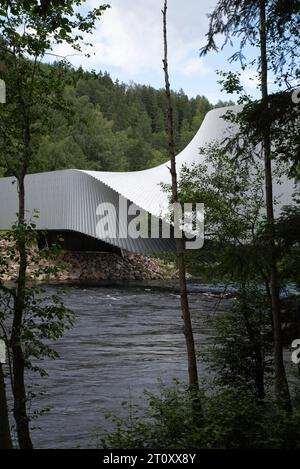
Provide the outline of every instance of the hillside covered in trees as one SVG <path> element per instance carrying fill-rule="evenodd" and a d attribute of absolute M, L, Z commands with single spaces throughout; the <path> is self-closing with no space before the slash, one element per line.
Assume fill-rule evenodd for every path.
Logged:
<path fill-rule="evenodd" d="M 64 97 L 63 110 L 47 110 L 47 132 L 34 140 L 34 158 L 29 172 L 39 172 L 70 168 L 115 171 L 131 171 L 153 167 L 168 160 L 167 147 L 165 90 L 157 90 L 152 87 L 133 83 L 129 85 L 112 80 L 108 73 L 85 72 L 81 69 L 76 71 L 68 69 L 63 71 L 67 82 L 63 92 Z M 203 95 L 191 99 L 181 90 L 172 93 L 174 109 L 176 152 L 184 148 L 193 137 L 200 126 L 207 112 L 214 107 Z M 10 175 L 8 171 L 3 169 L 5 165 L 0 164 L 0 175 Z M 54 66 L 44 68 L 55 74 L 58 67 Z M 34 130 L 38 129 L 41 120 L 37 117 Z M 233 103 L 224 103 L 220 101 L 218 107 Z M 38 109 L 37 116 L 42 112 Z"/>

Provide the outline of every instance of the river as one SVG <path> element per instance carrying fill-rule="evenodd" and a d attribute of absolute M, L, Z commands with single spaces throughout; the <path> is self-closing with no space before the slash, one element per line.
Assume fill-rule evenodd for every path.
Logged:
<path fill-rule="evenodd" d="M 169 385 L 174 378 L 187 382 L 187 362 L 180 309 L 178 291 L 172 285 L 157 285 L 130 285 L 78 287 L 74 288 L 64 295 L 64 303 L 76 312 L 76 323 L 55 346 L 60 355 L 58 360 L 45 360 L 43 364 L 50 375 L 44 379 L 34 378 L 38 393 L 45 392 L 34 399 L 32 409 L 50 407 L 49 411 L 33 422 L 33 440 L 36 448 L 84 448 L 95 447 L 97 443 L 97 436 L 109 430 L 111 424 L 104 416 L 109 412 L 118 413 L 122 411 L 122 401 L 127 400 L 137 402 L 141 397 L 145 388 L 153 390 L 158 389 L 158 379 Z M 206 315 L 217 314 L 220 310 L 220 294 L 222 289 L 213 289 L 208 286 L 194 283 L 190 285 L 190 303 L 195 333 L 195 340 L 198 350 L 208 342 L 211 333 L 205 324 Z M 205 370 L 200 366 L 200 375 Z"/>

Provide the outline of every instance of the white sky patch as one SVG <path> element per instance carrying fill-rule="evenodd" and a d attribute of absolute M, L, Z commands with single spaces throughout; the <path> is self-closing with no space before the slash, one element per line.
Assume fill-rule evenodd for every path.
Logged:
<path fill-rule="evenodd" d="M 150 70 L 160 65 L 157 59 L 161 50 L 161 39 L 159 35 L 159 26 L 153 21 L 153 17 L 146 15 L 143 21 L 139 21 L 134 11 L 127 11 L 125 15 L 123 9 L 118 6 L 114 6 L 111 10 L 107 11 L 96 31 L 93 37 L 93 41 L 95 49 L 95 55 L 93 60 L 98 65 L 111 66 L 116 67 L 124 71 L 134 74 L 146 69 Z"/>
<path fill-rule="evenodd" d="M 0 362 L 1 364 L 5 364 L 6 362 L 6 346 L 4 341 L 2 340 L 0 340 Z"/>
<path fill-rule="evenodd" d="M 199 58 L 189 58 L 184 62 L 181 65 L 181 66 L 180 70 L 183 75 L 189 76 L 194 75 L 205 76 L 212 72 L 210 68 L 205 65 L 204 60 L 198 57 Z"/>
<path fill-rule="evenodd" d="M 241 74 L 240 79 L 243 86 L 251 90 L 256 90 L 260 83 L 259 78 L 259 77 L 256 71 L 254 70 L 249 69 L 248 71 L 247 69 L 242 71 L 241 70 Z"/>
<path fill-rule="evenodd" d="M 90 51 L 92 55 L 89 59 L 81 55 L 73 55 L 72 49 L 65 46 L 58 46 L 55 51 L 59 55 L 70 55 L 69 61 L 75 66 L 81 65 L 88 69 L 113 71 L 113 75 L 120 74 L 121 80 L 123 74 L 135 81 L 138 74 L 153 73 L 161 73 L 163 52 L 162 21 L 163 0 L 141 0 L 137 3 L 133 0 L 110 0 L 111 8 L 105 11 L 92 35 L 86 35 L 87 41 L 92 43 L 94 47 Z M 204 36 L 207 30 L 208 22 L 206 15 L 216 3 L 216 0 L 209 0 L 202 2 L 191 0 L 183 6 L 182 0 L 173 0 L 169 2 L 168 19 L 168 30 L 170 71 L 188 76 L 196 75 L 203 76 L 210 72 L 205 60 L 199 58 L 199 49 L 204 43 Z M 86 4 L 89 9 L 93 8 L 106 1 L 88 0 Z"/>
<path fill-rule="evenodd" d="M 255 91 L 260 97 L 260 81 L 259 76 L 255 70 L 251 69 L 241 71 L 241 76 L 240 78 L 242 83 L 246 90 L 253 93 Z M 269 72 L 268 81 L 269 92 L 274 92 L 277 90 L 277 86 L 275 82 L 274 74 Z"/>

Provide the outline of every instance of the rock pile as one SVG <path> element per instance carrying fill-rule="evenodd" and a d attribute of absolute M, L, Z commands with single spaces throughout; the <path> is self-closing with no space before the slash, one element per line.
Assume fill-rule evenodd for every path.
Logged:
<path fill-rule="evenodd" d="M 114 253 L 98 253 L 68 252 L 63 255 L 64 270 L 62 273 L 62 280 L 80 280 L 84 281 L 93 280 L 156 280 L 176 277 L 176 273 L 174 265 L 165 263 L 164 261 L 147 256 L 143 256 L 127 253 L 122 257 Z"/>
<path fill-rule="evenodd" d="M 36 278 L 41 282 L 82 282 L 106 280 L 135 281 L 133 280 L 159 280 L 177 278 L 177 273 L 175 267 L 172 263 L 168 263 L 162 260 L 148 256 L 143 256 L 135 254 L 125 253 L 122 257 L 114 253 L 104 252 L 65 252 L 54 261 L 41 259 L 39 263 L 29 262 L 28 273 L 29 277 Z M 5 259 L 8 264 L 8 268 L 0 270 L 0 277 L 2 281 L 15 281 L 18 271 L 18 262 L 17 257 L 9 260 L 7 254 L 8 242 L 0 238 L 0 259 Z M 51 274 L 51 266 L 59 267 L 59 273 L 56 277 Z M 37 270 L 44 270 L 45 272 L 37 274 Z"/>

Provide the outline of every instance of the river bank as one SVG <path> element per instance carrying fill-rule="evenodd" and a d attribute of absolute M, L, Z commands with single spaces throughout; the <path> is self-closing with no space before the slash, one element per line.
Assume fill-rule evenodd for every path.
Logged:
<path fill-rule="evenodd" d="M 122 256 L 115 253 L 107 252 L 80 252 L 74 251 L 64 252 L 58 256 L 56 260 L 42 259 L 37 263 L 34 259 L 35 250 L 33 249 L 29 254 L 28 275 L 30 279 L 34 279 L 41 283 L 53 284 L 62 283 L 70 283 L 85 284 L 89 282 L 94 283 L 101 281 L 135 281 L 160 280 L 177 279 L 177 270 L 175 264 L 157 258 L 124 252 Z M 11 258 L 7 251 L 12 244 L 3 239 L 0 239 L 0 258 L 7 262 L 7 267 L 0 277 L 3 282 L 11 283 L 17 279 L 18 267 L 17 254 Z M 51 267 L 58 268 L 58 272 L 54 275 L 51 271 Z"/>

